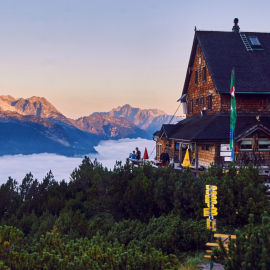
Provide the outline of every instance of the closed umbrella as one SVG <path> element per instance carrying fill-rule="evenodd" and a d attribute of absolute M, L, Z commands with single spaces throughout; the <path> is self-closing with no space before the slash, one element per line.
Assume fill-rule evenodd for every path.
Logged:
<path fill-rule="evenodd" d="M 147 148 L 145 148 L 143 159 L 149 159 L 148 152 L 147 153 Z"/>

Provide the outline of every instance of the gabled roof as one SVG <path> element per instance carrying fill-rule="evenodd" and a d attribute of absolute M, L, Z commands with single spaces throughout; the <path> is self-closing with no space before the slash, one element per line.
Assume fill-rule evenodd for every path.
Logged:
<path fill-rule="evenodd" d="M 174 125 L 174 129 L 169 133 L 167 134 L 167 138 L 182 141 L 222 141 L 229 140 L 230 132 L 230 115 L 206 115 L 204 116 L 192 116 Z M 260 121 L 257 120 L 255 115 L 238 115 L 237 118 L 235 133 L 236 139 L 239 140 L 249 133 L 257 129 L 261 129 L 270 135 L 270 116 L 260 116 Z M 162 126 L 166 129 L 166 125 Z"/>
<path fill-rule="evenodd" d="M 153 132 L 153 137 L 159 137 L 160 130 L 157 130 L 154 134 Z"/>
<path fill-rule="evenodd" d="M 235 87 L 236 93 L 270 93 L 270 33 L 244 32 L 238 33 L 232 32 L 208 31 L 196 31 L 195 34 L 190 58 L 188 68 L 184 85 L 183 94 L 187 93 L 190 76 L 189 69 L 193 64 L 195 58 L 197 45 L 199 43 L 202 52 L 211 75 L 215 88 L 218 93 L 229 93 L 230 89 L 230 79 L 232 68 L 235 67 Z M 248 51 L 239 35 L 244 33 L 247 37 L 252 36 L 256 36 L 260 42 L 264 50 L 258 50 Z"/>
<path fill-rule="evenodd" d="M 173 130 L 174 130 L 176 125 L 174 124 L 163 124 L 161 130 L 159 131 L 159 135 L 160 139 L 163 135 L 165 135 L 167 139 L 169 135 Z"/>

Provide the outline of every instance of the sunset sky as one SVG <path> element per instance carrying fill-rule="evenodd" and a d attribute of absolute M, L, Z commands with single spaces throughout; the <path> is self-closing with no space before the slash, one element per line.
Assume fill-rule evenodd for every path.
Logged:
<path fill-rule="evenodd" d="M 72 118 L 88 115 L 95 111 L 108 111 L 112 108 L 126 104 L 145 109 L 155 108 L 163 110 L 169 114 L 173 114 L 178 105 L 176 101 L 181 95 L 184 80 L 194 34 L 194 26 L 199 29 L 231 31 L 234 17 L 238 17 L 240 29 L 244 31 L 270 32 L 270 22 L 269 17 L 270 1 L 225 1 L 141 0 L 36 0 L 0 0 L 0 83 L 1 95 L 10 95 L 16 98 L 36 96 L 44 97 L 52 103 L 65 115 Z"/>

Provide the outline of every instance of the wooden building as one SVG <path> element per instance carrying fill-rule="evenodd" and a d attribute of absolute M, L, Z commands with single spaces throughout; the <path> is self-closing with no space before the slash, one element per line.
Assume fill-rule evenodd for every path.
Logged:
<path fill-rule="evenodd" d="M 237 119 L 235 132 L 236 140 L 236 165 L 251 163 L 262 166 L 270 167 L 270 33 L 241 32 L 236 18 L 231 32 L 211 31 L 200 31 L 195 29 L 194 39 L 182 94 L 182 105 L 187 118 L 174 125 L 167 124 L 162 126 L 161 130 L 153 134 L 157 144 L 156 155 L 158 160 L 161 153 L 167 151 L 176 165 L 182 164 L 185 153 L 188 148 L 193 168 L 207 167 L 212 163 L 226 167 L 230 161 L 229 141 L 230 119 L 230 79 L 232 68 L 235 67 L 235 83 L 237 114 Z"/>

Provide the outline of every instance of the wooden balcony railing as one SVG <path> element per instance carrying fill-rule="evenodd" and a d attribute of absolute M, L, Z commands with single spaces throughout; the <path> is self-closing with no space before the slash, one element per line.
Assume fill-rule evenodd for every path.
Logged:
<path fill-rule="evenodd" d="M 240 153 L 236 153 L 236 165 L 241 166 L 241 165 L 246 166 L 251 162 L 253 165 L 258 166 L 269 166 L 270 168 L 270 152 L 256 152 L 258 153 L 252 152 L 238 152 Z"/>

